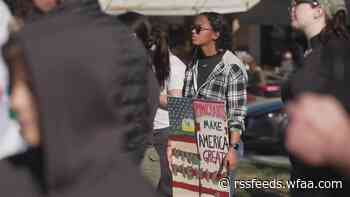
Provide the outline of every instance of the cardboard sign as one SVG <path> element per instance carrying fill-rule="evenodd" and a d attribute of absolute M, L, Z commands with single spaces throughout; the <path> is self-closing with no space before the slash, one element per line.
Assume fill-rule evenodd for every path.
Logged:
<path fill-rule="evenodd" d="M 197 152 L 197 147 L 196 142 L 194 138 L 190 138 L 183 136 L 178 136 L 172 138 L 170 143 L 172 148 L 171 151 L 172 156 L 171 163 L 172 174 L 173 180 L 172 184 L 173 188 L 173 196 L 176 197 L 199 197 L 200 185 L 198 176 L 199 168 L 199 156 Z"/>
<path fill-rule="evenodd" d="M 194 100 L 186 98 L 168 97 L 168 104 L 170 124 L 172 132 L 169 142 L 171 146 L 171 154 L 170 165 L 172 169 L 173 183 L 173 197 L 204 197 L 208 196 L 223 197 L 229 197 L 229 188 L 223 189 L 218 187 L 218 180 L 226 175 L 226 168 L 222 165 L 228 149 L 228 139 L 226 131 L 225 110 L 225 106 L 223 102 L 212 102 L 200 100 Z"/>
<path fill-rule="evenodd" d="M 169 162 L 172 169 L 172 175 L 173 197 L 199 197 L 199 179 L 197 175 L 199 168 L 199 157 L 196 140 L 195 133 L 195 129 L 194 116 L 192 106 L 192 99 L 172 97 L 168 97 L 168 108 L 169 114 L 170 126 L 172 133 L 169 142 L 171 149 L 171 158 Z"/>
<path fill-rule="evenodd" d="M 200 156 L 200 167 L 201 171 L 205 172 L 200 179 L 200 184 L 201 192 L 213 196 L 221 196 L 219 197 L 229 196 L 229 188 L 224 189 L 218 187 L 218 181 L 222 178 L 227 176 L 227 170 L 224 163 L 229 146 L 229 140 L 227 131 L 225 111 L 225 102 L 216 102 L 200 100 L 194 100 L 193 105 L 195 120 L 198 151 Z"/>

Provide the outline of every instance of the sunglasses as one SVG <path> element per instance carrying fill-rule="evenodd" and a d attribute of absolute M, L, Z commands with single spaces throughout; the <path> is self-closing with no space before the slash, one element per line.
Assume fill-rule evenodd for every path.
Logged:
<path fill-rule="evenodd" d="M 203 28 L 199 25 L 192 25 L 191 27 L 191 31 L 194 30 L 195 30 L 196 35 L 197 34 L 200 34 L 201 31 L 209 30 L 213 30 L 209 28 Z"/>
<path fill-rule="evenodd" d="M 296 7 L 300 4 L 305 3 L 309 4 L 314 8 L 320 6 L 319 2 L 316 0 L 293 0 L 291 3 L 291 4 L 289 8 L 290 11 L 291 9 Z"/>

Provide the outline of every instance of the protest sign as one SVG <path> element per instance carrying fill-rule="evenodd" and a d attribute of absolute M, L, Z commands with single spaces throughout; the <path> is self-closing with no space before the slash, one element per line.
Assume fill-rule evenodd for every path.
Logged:
<path fill-rule="evenodd" d="M 194 100 L 193 105 L 195 120 L 198 151 L 200 158 L 200 169 L 204 172 L 199 181 L 201 193 L 210 195 L 207 196 L 221 196 L 219 197 L 229 196 L 229 187 L 225 188 L 218 188 L 218 181 L 222 178 L 227 176 L 227 171 L 224 162 L 229 146 L 229 140 L 227 131 L 225 111 L 225 103 L 223 102 L 210 101 L 198 100 Z"/>
<path fill-rule="evenodd" d="M 196 174 L 197 174 L 199 167 L 199 157 L 196 142 L 194 118 L 193 114 L 192 105 L 192 99 L 185 98 L 169 97 L 168 100 L 168 108 L 169 114 L 170 126 L 172 133 L 169 142 L 171 149 L 171 158 L 169 162 L 172 169 L 172 175 L 173 197 L 199 197 L 199 180 Z"/>
<path fill-rule="evenodd" d="M 171 158 L 169 162 L 172 169 L 173 183 L 173 197 L 192 197 L 196 196 L 201 197 L 229 197 L 229 188 L 224 189 L 218 187 L 218 180 L 227 175 L 226 168 L 222 165 L 228 149 L 228 139 L 225 118 L 225 106 L 223 102 L 214 102 L 184 98 L 168 97 L 168 103 L 169 117 L 172 134 L 169 140 L 171 147 Z"/>

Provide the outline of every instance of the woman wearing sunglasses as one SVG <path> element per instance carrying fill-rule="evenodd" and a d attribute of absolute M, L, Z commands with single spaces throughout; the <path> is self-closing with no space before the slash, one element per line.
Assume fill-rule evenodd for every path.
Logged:
<path fill-rule="evenodd" d="M 230 50 L 232 46 L 232 35 L 226 27 L 223 17 L 216 13 L 211 12 L 199 14 L 195 19 L 192 30 L 192 42 L 195 47 L 195 52 L 191 67 L 188 68 L 185 74 L 184 91 L 184 97 L 197 98 L 209 100 L 221 100 L 226 102 L 226 110 L 228 121 L 228 125 L 230 136 L 230 142 L 229 151 L 226 157 L 229 171 L 230 179 L 233 184 L 234 176 L 234 170 L 236 169 L 238 160 L 238 151 L 242 150 L 241 141 L 240 137 L 244 127 L 244 118 L 246 114 L 246 89 L 248 76 L 242 63 Z M 233 195 L 233 186 L 231 183 L 231 194 Z"/>
<path fill-rule="evenodd" d="M 346 29 L 346 5 L 344 0 L 293 0 L 291 8 L 291 24 L 294 29 L 301 31 L 305 34 L 309 43 L 309 47 L 304 56 L 305 58 L 303 67 L 296 72 L 290 79 L 284 91 L 284 100 L 293 100 L 308 92 L 334 95 L 349 110 L 349 92 L 345 87 L 347 76 L 343 71 L 346 71 L 345 67 L 350 62 L 347 54 L 350 46 L 349 35 Z M 305 181 L 318 187 L 301 189 L 300 187 L 291 189 L 291 195 L 300 197 L 307 196 L 348 196 L 349 184 L 349 179 L 325 165 L 316 167 L 306 164 L 306 162 L 296 158 L 293 150 L 290 150 L 290 156 L 293 168 L 291 175 L 291 179 L 295 181 L 300 180 Z M 326 188 L 322 181 L 328 181 L 328 183 L 336 183 L 333 181 L 340 181 L 341 185 L 336 186 L 333 184 Z M 299 130 L 299 139 L 293 139 L 307 142 L 302 133 L 307 131 Z M 323 144 L 326 149 L 331 144 Z M 335 126 L 334 131 L 334 135 L 336 135 L 337 130 Z"/>

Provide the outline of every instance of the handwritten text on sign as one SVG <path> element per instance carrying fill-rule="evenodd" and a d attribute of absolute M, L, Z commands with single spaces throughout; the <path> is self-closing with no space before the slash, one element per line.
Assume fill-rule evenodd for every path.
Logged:
<path fill-rule="evenodd" d="M 200 100 L 193 103 L 196 123 L 197 133 L 197 141 L 199 152 L 201 158 L 204 162 L 209 164 L 213 164 L 214 166 L 207 166 L 210 168 L 216 166 L 219 167 L 227 153 L 229 145 L 229 141 L 226 133 L 225 110 L 225 106 L 223 102 L 214 102 L 200 101 Z"/>
<path fill-rule="evenodd" d="M 198 151 L 200 158 L 200 171 L 205 172 L 209 172 L 207 176 L 200 176 L 200 183 L 203 188 L 209 188 L 214 190 L 218 190 L 217 184 L 215 184 L 217 178 L 227 175 L 227 169 L 223 167 L 224 163 L 224 159 L 227 154 L 229 145 L 229 141 L 227 133 L 226 119 L 225 112 L 225 106 L 224 102 L 215 102 L 199 100 L 194 100 L 193 105 L 195 117 L 196 131 Z"/>

